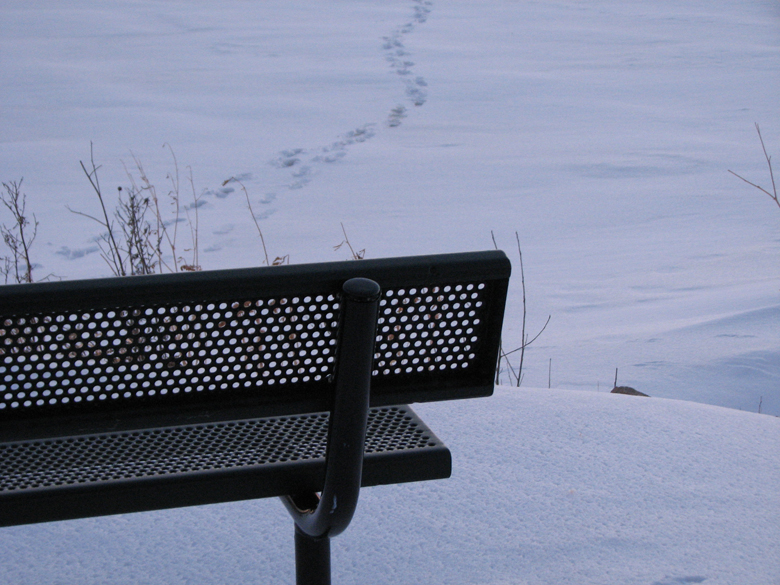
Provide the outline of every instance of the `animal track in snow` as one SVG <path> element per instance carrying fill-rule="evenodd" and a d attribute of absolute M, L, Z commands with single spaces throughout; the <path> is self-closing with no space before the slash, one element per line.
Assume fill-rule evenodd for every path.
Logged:
<path fill-rule="evenodd" d="M 288 168 L 300 163 L 300 158 L 297 156 L 306 152 L 303 149 L 298 148 L 281 151 L 279 157 L 271 161 L 272 165 L 278 168 Z"/>
<path fill-rule="evenodd" d="M 406 117 L 406 107 L 400 105 L 393 109 L 392 109 L 388 117 L 387 123 L 389 127 L 396 127 L 400 125 L 402 119 Z"/>
<path fill-rule="evenodd" d="M 415 0 L 413 21 L 400 26 L 390 35 L 383 38 L 383 48 L 386 58 L 392 70 L 401 77 L 405 88 L 405 96 L 416 106 L 423 106 L 427 100 L 427 81 L 420 76 L 413 77 L 413 67 L 415 63 L 409 59 L 410 55 L 403 44 L 404 37 L 413 31 L 416 24 L 425 23 L 431 10 L 432 2 L 428 0 Z M 403 106 L 397 106 L 388 114 L 387 123 L 388 127 L 396 127 L 400 125 L 403 115 L 399 115 L 399 109 Z"/>
<path fill-rule="evenodd" d="M 676 578 L 668 579 L 661 581 L 654 582 L 652 585 L 679 585 L 698 584 L 702 583 L 708 579 L 706 577 L 698 576 L 686 576 Z"/>
<path fill-rule="evenodd" d="M 286 185 L 291 189 L 298 189 L 308 184 L 316 173 L 315 166 L 319 163 L 334 163 L 345 157 L 349 146 L 367 141 L 375 135 L 374 124 L 365 124 L 345 134 L 329 145 L 313 149 L 294 148 L 280 152 L 278 156 L 270 161 L 271 166 L 281 169 L 290 169 L 290 173 L 293 180 Z"/>
<path fill-rule="evenodd" d="M 224 224 L 211 232 L 216 235 L 226 235 L 232 232 L 235 228 L 235 224 Z"/>
<path fill-rule="evenodd" d="M 232 185 L 225 182 L 220 187 L 215 190 L 205 190 L 204 195 L 211 196 L 221 199 L 226 198 L 236 190 Z M 242 173 L 232 178 L 240 182 L 246 182 L 252 180 L 253 177 L 252 173 Z M 205 205 L 206 201 L 203 199 L 199 199 L 197 203 L 191 206 L 184 208 L 189 209 Z"/>
<path fill-rule="evenodd" d="M 268 163 L 285 175 L 283 179 L 265 187 L 265 197 L 257 198 L 258 178 L 247 172 L 233 175 L 217 188 L 204 190 L 194 203 L 183 204 L 182 209 L 184 213 L 200 207 L 207 211 L 216 200 L 244 196 L 242 190 L 246 184 L 253 201 L 267 207 L 255 215 L 255 219 L 265 219 L 277 210 L 272 206 L 282 189 L 300 189 L 309 184 L 317 174 L 319 165 L 336 163 L 346 157 L 349 148 L 375 137 L 379 123 L 366 123 L 342 135 L 328 145 L 316 148 L 295 148 L 283 150 Z M 388 36 L 382 37 L 381 49 L 392 71 L 402 82 L 406 99 L 415 106 L 425 105 L 427 98 L 427 81 L 413 72 L 415 64 L 404 44 L 408 35 L 414 31 L 415 27 L 426 22 L 431 10 L 432 2 L 428 0 L 412 0 L 413 11 L 408 21 L 394 29 Z M 100 241 L 100 236 L 96 236 L 80 249 L 61 248 L 53 253 L 70 260 L 75 260 L 101 251 L 96 242 Z M 406 105 L 396 104 L 386 116 L 385 125 L 391 128 L 399 127 L 409 111 Z M 214 52 L 231 53 L 245 50 L 259 55 L 259 47 L 237 44 L 221 43 L 213 47 Z M 233 225 L 223 225 L 211 233 L 216 236 L 228 236 L 233 229 Z M 222 249 L 226 242 L 215 242 L 203 248 L 202 252 L 210 252 Z M 181 216 L 178 221 L 186 221 Z"/>
<path fill-rule="evenodd" d="M 75 260 L 80 259 L 87 255 L 100 251 L 99 246 L 89 246 L 73 250 L 67 246 L 61 246 L 59 250 L 55 251 L 54 253 L 67 259 L 68 260 Z"/>
<path fill-rule="evenodd" d="M 377 123 L 366 123 L 342 135 L 335 141 L 328 145 L 314 148 L 303 148 L 299 147 L 282 150 L 269 162 L 270 166 L 285 172 L 287 177 L 278 187 L 294 190 L 302 188 L 309 184 L 317 174 L 319 165 L 336 163 L 345 157 L 350 147 L 364 142 L 375 136 Z M 413 68 L 415 64 L 404 46 L 405 37 L 415 30 L 415 26 L 425 23 L 431 11 L 432 2 L 428 0 L 413 0 L 413 11 L 410 21 L 398 26 L 390 35 L 383 37 L 382 49 L 391 69 L 401 80 L 404 86 L 404 96 L 415 106 L 423 106 L 427 99 L 427 81 L 421 76 L 415 75 Z M 398 104 L 388 114 L 385 124 L 392 128 L 399 126 L 409 113 L 406 105 Z M 237 187 L 228 185 L 210 193 L 219 198 L 227 197 Z M 270 203 L 276 197 L 276 193 L 272 193 L 260 203 Z"/>

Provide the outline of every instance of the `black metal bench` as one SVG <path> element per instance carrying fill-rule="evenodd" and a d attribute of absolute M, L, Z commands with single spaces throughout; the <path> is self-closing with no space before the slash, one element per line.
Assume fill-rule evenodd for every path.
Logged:
<path fill-rule="evenodd" d="M 451 453 L 406 404 L 491 395 L 510 268 L 503 252 L 472 253 L 95 280 L 0 286 L 0 527 L 274 496 L 281 496 L 295 520 L 297 581 L 301 583 L 330 583 L 329 539 L 348 527 L 361 487 L 450 477 Z"/>

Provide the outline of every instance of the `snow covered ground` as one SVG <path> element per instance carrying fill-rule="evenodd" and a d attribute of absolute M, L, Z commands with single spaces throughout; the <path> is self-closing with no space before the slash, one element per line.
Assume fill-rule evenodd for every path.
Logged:
<path fill-rule="evenodd" d="M 619 585 L 675 585 L 691 583 L 710 585 L 779 585 L 780 576 L 780 418 L 683 401 L 568 390 L 499 388 L 492 398 L 417 406 L 416 410 L 453 451 L 453 478 L 439 481 L 364 489 L 351 527 L 332 541 L 333 583 L 345 585 L 395 585 L 402 583 L 520 585 L 524 584 Z M 293 522 L 278 499 L 0 529 L 0 577 L 8 584 L 134 584 L 165 585 L 238 583 L 287 584 L 294 583 Z"/>
<path fill-rule="evenodd" d="M 558 583 L 779 583 L 780 540 L 777 521 L 778 419 L 677 401 L 638 401 L 600 394 L 617 381 L 654 395 L 780 416 L 780 212 L 767 198 L 729 174 L 728 168 L 767 187 L 768 174 L 753 123 L 759 122 L 770 154 L 780 154 L 780 5 L 774 0 L 502 1 L 223 1 L 77 0 L 69 2 L 5 0 L 0 8 L 0 180 L 19 180 L 41 227 L 33 253 L 39 279 L 50 273 L 69 279 L 110 274 L 96 250 L 97 225 L 64 207 L 95 214 L 99 208 L 78 163 L 89 160 L 91 141 L 105 193 L 129 184 L 122 162 L 132 169 L 135 154 L 162 195 L 167 192 L 174 150 L 184 185 L 190 167 L 200 206 L 200 261 L 205 269 L 255 265 L 262 261 L 259 240 L 237 183 L 222 184 L 233 176 L 245 185 L 273 256 L 289 254 L 293 263 L 345 259 L 340 222 L 369 257 L 491 249 L 491 229 L 518 269 L 514 233 L 520 232 L 528 290 L 529 330 L 537 331 L 551 314 L 550 326 L 526 354 L 524 386 L 544 387 L 468 404 L 421 408 L 455 453 L 455 478 L 442 483 L 367 490 L 354 526 L 334 542 L 337 582 Z M 277 501 L 0 530 L 0 573 L 8 583 L 208 583 L 271 574 L 291 575 L 291 529 Z M 521 305 L 519 279 L 513 278 L 504 345 L 519 346 Z M 490 463 L 510 451 L 515 457 L 502 471 Z M 482 423 L 473 433 L 464 422 Z"/>

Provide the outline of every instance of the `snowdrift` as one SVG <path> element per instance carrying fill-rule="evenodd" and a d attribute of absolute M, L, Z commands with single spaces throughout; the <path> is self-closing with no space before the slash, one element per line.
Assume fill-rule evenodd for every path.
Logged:
<path fill-rule="evenodd" d="M 629 585 L 722 584 L 778 584 L 780 565 L 780 418 L 682 401 L 567 390 L 499 388 L 492 398 L 419 406 L 415 408 L 454 452 L 454 476 L 444 481 L 364 489 L 353 525 L 333 542 L 333 583 L 391 585 L 401 583 Z M 292 524 L 279 501 L 269 500 L 5 529 L 0 532 L 0 573 L 5 583 L 153 584 L 257 582 L 269 585 L 294 582 Z"/>

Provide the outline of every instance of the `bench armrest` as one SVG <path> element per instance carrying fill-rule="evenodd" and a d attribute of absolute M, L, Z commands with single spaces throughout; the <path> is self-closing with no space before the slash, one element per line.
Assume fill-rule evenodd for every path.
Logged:
<path fill-rule="evenodd" d="M 369 406 L 370 386 L 380 287 L 375 281 L 354 277 L 343 284 L 339 353 L 337 359 L 335 395 L 331 413 L 327 448 L 325 482 L 320 496 L 314 493 L 288 495 L 281 498 L 299 529 L 312 538 L 331 537 L 341 533 L 349 525 L 357 505 L 361 480 L 366 426 Z"/>

